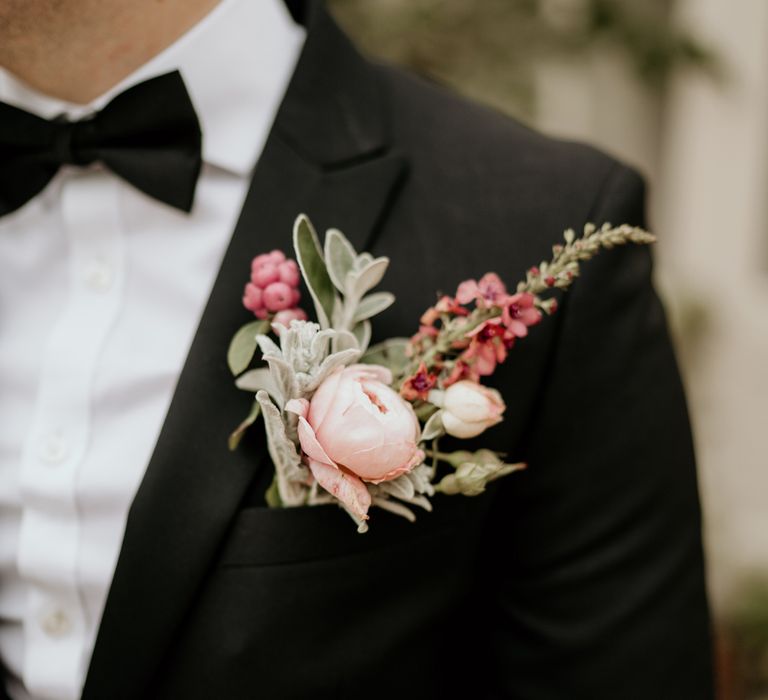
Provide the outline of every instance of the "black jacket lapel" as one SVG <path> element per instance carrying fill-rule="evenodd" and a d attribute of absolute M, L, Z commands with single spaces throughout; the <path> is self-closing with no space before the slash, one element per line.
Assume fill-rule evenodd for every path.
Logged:
<path fill-rule="evenodd" d="M 358 248 L 365 248 L 404 171 L 404 159 L 387 151 L 386 117 L 375 72 L 355 51 L 320 6 L 309 20 L 307 42 L 254 175 L 247 199 L 188 356 L 156 448 L 130 512 L 121 553 L 105 609 L 83 693 L 83 700 L 131 700 L 142 697 L 187 611 L 259 466 L 271 469 L 260 430 L 238 452 L 227 451 L 227 436 L 249 409 L 251 397 L 235 389 L 225 361 L 227 345 L 234 331 L 250 318 L 239 302 L 252 256 L 277 247 L 289 252 L 292 223 L 298 213 L 307 212 L 321 231 L 330 225 L 343 229 Z"/>

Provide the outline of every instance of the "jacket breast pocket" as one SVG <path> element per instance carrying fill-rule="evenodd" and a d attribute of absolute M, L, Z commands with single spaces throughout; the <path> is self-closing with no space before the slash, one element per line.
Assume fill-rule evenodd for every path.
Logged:
<path fill-rule="evenodd" d="M 448 533 L 465 525 L 468 515 L 467 498 L 436 497 L 432 513 L 415 508 L 415 523 L 378 508 L 371 509 L 368 533 L 358 533 L 356 525 L 347 513 L 336 505 L 310 506 L 287 508 L 247 507 L 238 512 L 232 525 L 219 562 L 222 567 L 265 566 L 314 561 L 352 555 L 404 545 L 441 533 Z"/>

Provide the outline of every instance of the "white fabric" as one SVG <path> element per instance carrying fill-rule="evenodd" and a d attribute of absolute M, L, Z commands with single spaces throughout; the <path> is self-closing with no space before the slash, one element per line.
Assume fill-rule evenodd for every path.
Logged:
<path fill-rule="evenodd" d="M 254 166 L 303 44 L 304 30 L 293 23 L 281 0 L 225 0 L 195 28 L 121 84 L 83 109 L 34 93 L 0 69 L 0 99 L 48 118 L 64 112 L 75 118 L 99 108 L 129 85 L 179 68 L 202 123 L 204 165 L 190 216 L 143 195 L 102 168 L 66 168 L 29 204 L 0 220 L 0 657 L 11 673 L 10 688 L 16 700 L 74 700 L 79 697 L 120 548 L 128 510 L 150 458 L 196 328 L 238 216 Z"/>

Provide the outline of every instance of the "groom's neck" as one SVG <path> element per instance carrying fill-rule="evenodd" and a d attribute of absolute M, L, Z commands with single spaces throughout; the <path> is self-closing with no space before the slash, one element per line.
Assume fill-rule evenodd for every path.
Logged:
<path fill-rule="evenodd" d="M 221 0 L 0 0 L 0 65 L 40 92 L 83 105 L 108 90 L 169 45 L 204 17 Z"/>

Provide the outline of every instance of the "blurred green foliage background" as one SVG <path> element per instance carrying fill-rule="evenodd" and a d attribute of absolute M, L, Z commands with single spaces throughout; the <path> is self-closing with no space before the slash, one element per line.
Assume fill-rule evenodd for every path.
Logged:
<path fill-rule="evenodd" d="M 534 116 L 533 71 L 537 61 L 554 56 L 577 61 L 597 46 L 613 45 L 626 53 L 639 79 L 661 90 L 676 66 L 687 65 L 713 72 L 717 71 L 717 63 L 711 52 L 694 38 L 676 29 L 669 21 L 670 5 L 668 0 L 498 0 L 332 0 L 331 6 L 340 22 L 368 52 L 450 85 L 467 95 L 527 120 Z"/>

